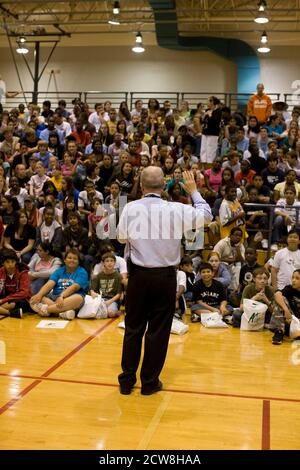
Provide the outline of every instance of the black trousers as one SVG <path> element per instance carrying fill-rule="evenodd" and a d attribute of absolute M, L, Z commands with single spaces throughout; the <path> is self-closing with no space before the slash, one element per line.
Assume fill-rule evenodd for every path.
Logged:
<path fill-rule="evenodd" d="M 158 384 L 159 376 L 165 362 L 176 299 L 176 272 L 173 267 L 165 268 L 142 268 L 131 264 L 126 299 L 125 333 L 123 345 L 122 364 L 123 373 L 119 374 L 119 384 L 133 386 L 136 381 L 136 372 L 139 365 L 143 338 L 145 333 L 144 350 L 144 355 L 141 370 L 141 381 L 143 389 L 152 388 Z"/>

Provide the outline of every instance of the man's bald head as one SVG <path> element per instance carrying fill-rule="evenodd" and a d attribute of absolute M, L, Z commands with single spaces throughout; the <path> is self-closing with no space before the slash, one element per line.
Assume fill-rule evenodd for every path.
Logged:
<path fill-rule="evenodd" d="M 160 167 L 150 166 L 146 168 L 142 171 L 141 178 L 141 186 L 144 191 L 149 192 L 158 192 L 163 190 L 165 182 L 164 181 L 164 177 L 163 172 Z"/>

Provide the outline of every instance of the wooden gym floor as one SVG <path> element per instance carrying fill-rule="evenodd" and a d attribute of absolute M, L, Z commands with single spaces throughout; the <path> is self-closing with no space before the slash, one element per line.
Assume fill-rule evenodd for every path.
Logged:
<path fill-rule="evenodd" d="M 74 320 L 64 330 L 36 329 L 39 318 L 34 315 L 21 320 L 6 318 L 0 321 L 0 347 L 6 348 L 6 358 L 0 366 L 0 449 L 224 449 L 300 449 L 300 344 L 287 341 L 281 346 L 271 345 L 271 332 L 251 333 L 229 328 L 225 330 L 208 330 L 197 324 L 190 324 L 190 331 L 182 337 L 171 335 L 167 361 L 161 377 L 164 384 L 164 391 L 151 396 L 141 396 L 139 384 L 130 397 L 119 395 L 117 379 L 120 361 L 123 332 L 117 327 L 119 320 Z"/>

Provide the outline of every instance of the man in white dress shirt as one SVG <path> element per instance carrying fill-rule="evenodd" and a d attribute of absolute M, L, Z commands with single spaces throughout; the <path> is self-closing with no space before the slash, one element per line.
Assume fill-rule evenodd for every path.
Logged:
<path fill-rule="evenodd" d="M 145 333 L 145 343 L 144 354 L 141 371 L 142 395 L 150 395 L 162 389 L 162 383 L 158 380 L 165 361 L 176 298 L 176 274 L 175 267 L 180 263 L 180 251 L 182 235 L 189 230 L 204 228 L 204 224 L 210 222 L 212 218 L 210 207 L 197 191 L 196 185 L 193 173 L 188 171 L 183 173 L 185 189 L 191 196 L 194 207 L 175 202 L 168 202 L 161 199 L 161 193 L 164 187 L 164 179 L 162 169 L 151 166 L 143 170 L 141 177 L 141 186 L 144 198 L 130 203 L 126 205 L 121 215 L 118 228 L 118 240 L 126 244 L 125 256 L 129 261 L 129 277 L 126 302 L 125 331 L 122 359 L 122 372 L 119 376 L 120 390 L 121 394 L 130 394 L 136 381 L 136 372 L 140 361 L 142 341 Z"/>

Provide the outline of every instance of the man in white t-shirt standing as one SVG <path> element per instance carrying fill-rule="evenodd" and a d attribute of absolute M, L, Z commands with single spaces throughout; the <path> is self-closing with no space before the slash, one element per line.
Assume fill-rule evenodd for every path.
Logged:
<path fill-rule="evenodd" d="M 19 93 L 20 92 L 7 92 L 6 89 L 6 83 L 5 83 L 0 74 L 0 105 L 4 105 L 6 102 L 6 98 L 12 98 L 16 97 Z"/>
<path fill-rule="evenodd" d="M 295 270 L 300 268 L 300 254 L 299 243 L 300 239 L 299 232 L 293 228 L 288 234 L 287 238 L 287 242 L 288 246 L 278 251 L 275 255 L 273 264 L 271 270 L 271 274 L 272 286 L 274 290 L 282 290 L 286 286 L 291 284 L 292 275 Z"/>

